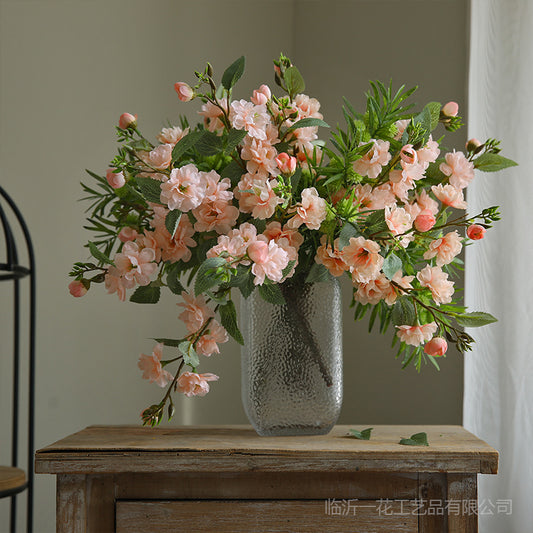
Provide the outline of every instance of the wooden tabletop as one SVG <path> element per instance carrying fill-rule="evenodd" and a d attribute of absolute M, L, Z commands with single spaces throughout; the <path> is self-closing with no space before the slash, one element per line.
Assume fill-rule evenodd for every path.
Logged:
<path fill-rule="evenodd" d="M 151 429 L 138 426 L 91 426 L 37 451 L 35 467 L 37 473 L 95 473 L 209 471 L 361 471 L 498 473 L 498 452 L 460 426 L 375 426 L 370 441 L 359 440 L 348 436 L 348 429 L 365 429 L 367 425 L 340 425 L 324 436 L 280 437 L 259 437 L 250 426 L 186 426 Z M 422 431 L 427 433 L 430 447 L 399 445 L 400 439 Z"/>

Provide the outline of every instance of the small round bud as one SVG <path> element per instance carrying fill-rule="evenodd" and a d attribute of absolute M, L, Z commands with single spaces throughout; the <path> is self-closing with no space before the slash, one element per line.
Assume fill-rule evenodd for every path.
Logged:
<path fill-rule="evenodd" d="M 68 286 L 69 291 L 71 295 L 78 298 L 83 296 L 88 292 L 88 288 L 84 282 L 83 281 L 85 280 L 73 280 Z"/>
<path fill-rule="evenodd" d="M 478 224 L 471 224 L 467 229 L 467 235 L 470 239 L 474 240 L 478 240 L 483 239 L 486 232 L 486 229 L 482 226 Z"/>
<path fill-rule="evenodd" d="M 283 174 L 291 175 L 295 172 L 296 168 L 297 162 L 296 158 L 288 155 L 288 154 L 284 152 L 279 154 L 276 158 L 276 162 L 278 167 Z"/>
<path fill-rule="evenodd" d="M 430 210 L 426 209 L 421 211 L 414 221 L 414 225 L 417 230 L 421 232 L 426 232 L 433 228 L 436 222 L 436 218 Z"/>
<path fill-rule="evenodd" d="M 446 353 L 448 345 L 446 340 L 442 337 L 434 337 L 428 342 L 426 344 L 424 348 L 424 352 L 429 355 L 434 357 L 438 357 L 442 356 Z"/>
<path fill-rule="evenodd" d="M 441 111 L 442 114 L 447 117 L 453 117 L 457 116 L 459 109 L 459 107 L 457 103 L 453 101 L 450 101 L 444 105 Z"/>
<path fill-rule="evenodd" d="M 418 156 L 417 158 L 417 153 L 412 144 L 408 144 L 404 146 L 403 146 L 401 150 L 400 155 L 402 161 L 408 164 L 413 164 L 417 162 Z"/>
<path fill-rule="evenodd" d="M 123 187 L 125 184 L 125 178 L 123 172 L 116 173 L 111 169 L 106 170 L 106 179 L 108 183 L 113 189 L 117 189 Z"/>
<path fill-rule="evenodd" d="M 119 121 L 119 127 L 124 130 L 129 129 L 134 129 L 137 125 L 137 115 L 133 115 L 129 113 L 124 113 L 120 116 Z"/>
<path fill-rule="evenodd" d="M 482 144 L 478 139 L 474 138 L 467 140 L 466 147 L 467 152 L 471 152 L 475 151 L 482 146 Z"/>
<path fill-rule="evenodd" d="M 180 101 L 185 102 L 191 101 L 194 97 L 194 91 L 187 83 L 183 82 L 178 82 L 174 84 L 174 88 L 177 94 Z"/>

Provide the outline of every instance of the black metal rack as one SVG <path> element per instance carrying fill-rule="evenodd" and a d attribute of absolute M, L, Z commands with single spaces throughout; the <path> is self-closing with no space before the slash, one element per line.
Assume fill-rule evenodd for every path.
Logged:
<path fill-rule="evenodd" d="M 33 483 L 34 479 L 33 470 L 34 444 L 35 409 L 35 335 L 36 313 L 36 287 L 34 251 L 29 230 L 21 213 L 15 203 L 0 185 L 0 219 L 5 245 L 6 263 L 0 263 L 0 282 L 11 281 L 13 285 L 13 365 L 12 434 L 11 467 L 19 467 L 19 419 L 20 411 L 19 407 L 22 386 L 21 363 L 21 281 L 24 277 L 29 279 L 29 308 L 28 333 L 29 337 L 28 350 L 28 434 L 26 482 L 11 489 L 0 492 L 0 497 L 11 497 L 10 518 L 10 533 L 16 533 L 17 503 L 17 495 L 25 490 L 27 494 L 27 532 L 31 533 L 33 528 Z M 19 264 L 19 252 L 10 220 L 16 221 L 22 233 L 27 253 L 27 267 Z"/>

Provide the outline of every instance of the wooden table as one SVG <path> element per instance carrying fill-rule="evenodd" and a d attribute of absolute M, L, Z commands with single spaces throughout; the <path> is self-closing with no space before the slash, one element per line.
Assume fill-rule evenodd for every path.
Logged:
<path fill-rule="evenodd" d="M 260 437 L 248 426 L 204 426 L 155 429 L 125 426 L 91 426 L 36 452 L 36 473 L 57 474 L 57 531 L 102 533 L 169 532 L 203 533 L 208 532 L 298 532 L 313 533 L 336 532 L 477 532 L 477 475 L 497 473 L 498 452 L 459 426 L 375 426 L 370 442 L 347 437 L 348 428 L 362 429 L 367 426 L 337 426 L 329 435 L 308 437 Z M 426 430 L 430 447 L 399 445 L 399 439 Z"/>

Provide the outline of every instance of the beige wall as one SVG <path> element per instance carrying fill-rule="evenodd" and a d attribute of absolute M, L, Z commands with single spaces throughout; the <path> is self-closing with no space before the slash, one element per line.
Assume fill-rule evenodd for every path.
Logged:
<path fill-rule="evenodd" d="M 244 98 L 261 82 L 272 83 L 271 60 L 282 51 L 293 57 L 307 79 L 308 93 L 321 99 L 328 123 L 340 120 L 339 108 L 343 94 L 359 106 L 369 78 L 393 79 L 396 83 L 420 84 L 419 103 L 429 99 L 465 101 L 466 57 L 466 7 L 463 1 L 343 1 L 170 1 L 122 0 L 118 1 L 0 0 L 0 182 L 11 193 L 25 214 L 36 245 L 38 268 L 38 316 L 37 447 L 91 424 L 138 423 L 141 409 L 158 398 L 160 390 L 140 380 L 136 362 L 140 352 L 152 349 L 151 337 L 180 335 L 175 302 L 169 295 L 156 307 L 125 304 L 96 290 L 82 300 L 71 299 L 66 290 L 71 262 L 84 258 L 83 204 L 77 203 L 84 167 L 103 172 L 114 153 L 114 125 L 122 111 L 138 113 L 142 129 L 152 137 L 165 121 L 185 112 L 193 119 L 195 107 L 178 103 L 171 85 L 179 79 L 192 81 L 192 72 L 209 60 L 219 71 L 242 53 L 247 54 L 247 73 L 238 90 Z M 344 423 L 461 423 L 462 363 L 458 354 L 451 354 L 440 374 L 427 367 L 421 377 L 411 370 L 402 372 L 389 347 L 390 339 L 366 334 L 366 324 L 353 324 L 349 307 L 349 286 L 345 285 L 345 401 L 340 421 Z M 180 400 L 175 423 L 245 423 L 240 403 L 239 350 L 230 342 L 219 357 L 212 357 L 202 368 L 222 376 L 208 397 L 195 401 Z M 0 288 L 0 399 L 2 412 L 9 399 L 9 290 Z M 39 475 L 36 486 L 37 532 L 54 530 L 54 484 L 51 478 Z M 9 462 L 6 431 L 0 434 L 0 464 Z M 6 501 L 0 503 L 0 532 L 5 528 Z"/>

